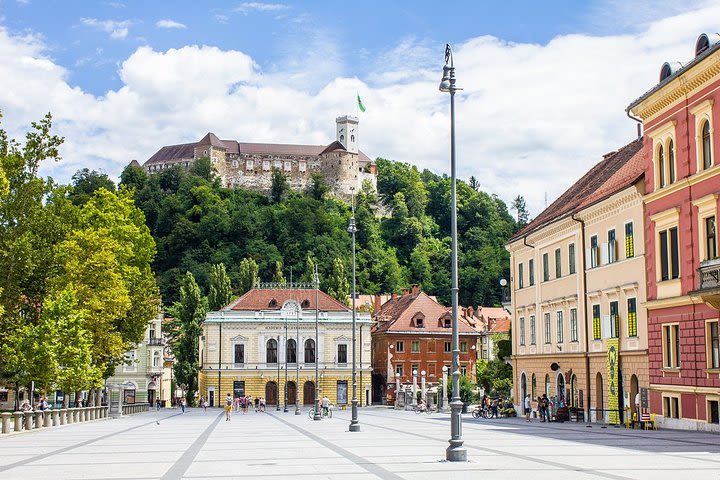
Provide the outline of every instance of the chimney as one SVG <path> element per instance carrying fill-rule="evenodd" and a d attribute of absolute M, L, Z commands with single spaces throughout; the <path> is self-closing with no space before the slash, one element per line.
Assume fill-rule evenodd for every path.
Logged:
<path fill-rule="evenodd" d="M 394 300 L 397 298 L 397 293 L 395 292 L 394 291 L 391 295 L 391 299 Z"/>
<path fill-rule="evenodd" d="M 409 292 L 407 289 L 403 289 L 402 292 L 402 296 L 406 296 Z"/>
<path fill-rule="evenodd" d="M 420 292 L 420 288 L 418 284 L 413 284 L 412 287 L 412 295 L 418 295 Z"/>
<path fill-rule="evenodd" d="M 474 315 L 474 310 L 472 306 L 470 306 L 467 308 L 466 315 L 467 317 L 472 318 Z"/>
<path fill-rule="evenodd" d="M 381 309 L 382 303 L 381 295 L 379 294 L 375 294 L 374 299 L 374 312 L 375 314 L 379 313 Z"/>

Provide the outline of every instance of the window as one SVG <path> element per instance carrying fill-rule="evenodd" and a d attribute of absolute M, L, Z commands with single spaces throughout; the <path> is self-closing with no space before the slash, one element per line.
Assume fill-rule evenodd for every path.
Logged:
<path fill-rule="evenodd" d="M 529 280 L 529 285 L 532 286 L 534 285 L 534 259 L 530 259 L 528 262 Z"/>
<path fill-rule="evenodd" d="M 680 368 L 679 355 L 679 324 L 674 324 L 672 325 L 663 325 L 662 330 L 663 352 L 663 368 Z"/>
<path fill-rule="evenodd" d="M 306 170 L 306 162 L 304 161 L 300 161 L 299 164 L 299 171 L 301 172 L 305 172 Z"/>
<path fill-rule="evenodd" d="M 265 171 L 269 171 L 270 169 L 270 161 L 266 160 L 264 160 L 262 164 L 262 170 Z"/>
<path fill-rule="evenodd" d="M 638 337 L 637 328 L 637 315 L 636 298 L 628 298 L 627 301 L 627 307 L 628 315 L 627 313 L 628 333 L 629 337 Z"/>
<path fill-rule="evenodd" d="M 720 416 L 719 412 L 720 400 L 709 400 L 707 410 L 708 410 L 708 414 L 707 418 L 709 423 L 712 423 L 716 424 L 720 423 Z"/>
<path fill-rule="evenodd" d="M 252 171 L 254 168 L 254 161 L 252 160 L 246 160 L 246 170 L 248 171 Z"/>
<path fill-rule="evenodd" d="M 524 347 L 525 343 L 525 318 L 520 316 L 519 321 L 520 330 L 519 339 L 519 345 Z"/>
<path fill-rule="evenodd" d="M 269 339 L 266 344 L 266 363 L 277 363 L 277 341 L 274 339 Z"/>
<path fill-rule="evenodd" d="M 431 339 L 427 341 L 427 349 L 428 353 L 435 353 L 435 340 Z"/>
<path fill-rule="evenodd" d="M 519 263 L 518 268 L 518 288 L 522 288 L 524 287 L 523 278 L 524 274 L 523 269 L 523 263 Z"/>
<path fill-rule="evenodd" d="M 159 367 L 161 366 L 160 363 L 161 356 L 159 351 L 155 351 L 153 355 L 153 367 Z"/>
<path fill-rule="evenodd" d="M 315 343 L 313 339 L 306 339 L 304 346 L 304 359 L 305 363 L 315 363 Z"/>
<path fill-rule="evenodd" d="M 231 164 L 233 168 L 237 168 L 238 167 L 238 163 L 237 160 L 233 159 L 232 161 L 231 159 Z"/>
<path fill-rule="evenodd" d="M 286 363 L 297 363 L 297 349 L 296 342 L 293 338 L 286 341 Z"/>
<path fill-rule="evenodd" d="M 414 353 L 419 353 L 420 350 L 419 345 L 419 341 L 412 341 L 411 344 L 411 352 Z"/>
<path fill-rule="evenodd" d="M 467 353 L 467 342 L 465 341 L 459 342 L 460 344 L 460 352 L 465 353 Z"/>
<path fill-rule="evenodd" d="M 617 251 L 616 234 L 615 229 L 608 230 L 608 254 L 607 252 L 608 259 L 608 263 L 613 263 L 617 261 Z"/>
<path fill-rule="evenodd" d="M 461 375 L 463 376 L 467 376 L 467 366 L 465 365 L 461 365 L 460 370 Z"/>
<path fill-rule="evenodd" d="M 537 397 L 536 392 L 537 384 L 537 380 L 536 375 L 537 374 L 533 373 L 531 379 L 531 400 L 534 401 Z"/>
<path fill-rule="evenodd" d="M 136 354 L 136 350 L 132 350 L 125 354 L 125 364 L 123 367 L 124 372 L 137 372 Z"/>
<path fill-rule="evenodd" d="M 679 397 L 673 396 L 663 396 L 663 413 L 664 417 L 680 419 Z"/>
<path fill-rule="evenodd" d="M 670 140 L 668 146 L 668 159 L 669 179 L 669 183 L 675 183 L 675 168 L 674 149 L 674 145 L 673 140 Z"/>
<path fill-rule="evenodd" d="M 703 169 L 707 169 L 712 166 L 711 145 L 710 124 L 707 120 L 703 123 L 702 132 L 702 149 Z"/>
<path fill-rule="evenodd" d="M 245 362 L 245 357 L 244 344 L 235 344 L 234 347 L 234 363 L 237 364 L 244 364 Z"/>
<path fill-rule="evenodd" d="M 418 328 L 424 328 L 424 318 L 420 316 L 419 316 L 415 318 L 415 327 Z"/>
<path fill-rule="evenodd" d="M 530 319 L 530 344 L 535 346 L 536 342 L 536 327 L 535 316 L 531 314 Z"/>
<path fill-rule="evenodd" d="M 559 248 L 555 249 L 555 278 L 560 278 L 561 276 L 561 250 L 562 249 Z"/>
<path fill-rule="evenodd" d="M 558 311 L 556 312 L 557 320 L 557 343 L 563 343 L 564 341 L 564 328 L 563 313 L 562 311 Z"/>
<path fill-rule="evenodd" d="M 717 258 L 717 249 L 716 226 L 716 216 L 706 217 L 705 220 L 706 252 L 706 260 Z"/>
<path fill-rule="evenodd" d="M 598 266 L 598 239 L 597 235 L 592 235 L 590 243 L 591 243 L 590 250 L 590 268 L 594 268 Z"/>
<path fill-rule="evenodd" d="M 610 338 L 619 338 L 619 305 L 618 301 L 611 301 L 610 304 Z"/>
<path fill-rule="evenodd" d="M 708 368 L 715 369 L 720 369 L 720 345 L 719 322 L 717 320 L 707 323 L 706 342 L 706 350 L 708 353 L 707 364 Z"/>
<path fill-rule="evenodd" d="M 664 150 L 661 144 L 658 151 L 658 162 L 657 166 L 659 175 L 659 187 L 665 187 L 665 163 Z"/>
<path fill-rule="evenodd" d="M 397 341 L 396 344 L 396 352 L 401 353 L 405 352 L 404 351 L 404 341 Z"/>
<path fill-rule="evenodd" d="M 626 258 L 630 258 L 634 257 L 634 244 L 633 223 L 629 222 L 625 224 L 625 254 Z"/>
<path fill-rule="evenodd" d="M 677 279 L 679 276 L 679 258 L 678 231 L 677 227 L 673 227 L 659 232 L 660 262 L 661 281 L 665 281 L 671 279 Z"/>
<path fill-rule="evenodd" d="M 593 319 L 593 340 L 599 340 L 602 338 L 601 329 L 600 304 L 592 305 Z"/>
<path fill-rule="evenodd" d="M 551 323 L 550 313 L 545 313 L 544 316 L 545 339 L 545 343 L 547 344 L 551 343 L 551 326 L 550 321 Z"/>
<path fill-rule="evenodd" d="M 347 344 L 338 344 L 337 349 L 337 363 L 342 364 L 346 364 L 347 362 Z"/>
<path fill-rule="evenodd" d="M 544 253 L 543 256 L 543 281 L 548 281 L 549 279 L 549 260 L 548 253 Z"/>
<path fill-rule="evenodd" d="M 444 353 L 451 352 L 451 342 L 447 341 L 445 342 L 444 343 Z"/>
<path fill-rule="evenodd" d="M 284 165 L 284 171 L 288 172 L 291 171 L 291 162 L 287 161 L 285 161 L 283 167 Z"/>
<path fill-rule="evenodd" d="M 573 274 L 576 273 L 575 256 L 575 244 L 571 243 L 568 248 L 569 268 L 569 274 Z"/>
<path fill-rule="evenodd" d="M 428 369 L 428 377 L 435 377 L 436 375 L 436 367 L 435 363 L 429 363 L 427 367 Z"/>
<path fill-rule="evenodd" d="M 578 342 L 578 333 L 577 310 L 575 307 L 570 310 L 570 316 L 571 338 L 571 342 Z"/>
<path fill-rule="evenodd" d="M 404 374 L 404 369 L 403 364 L 397 364 L 395 368 L 396 375 L 397 374 L 401 375 L 400 376 L 401 378 Z"/>

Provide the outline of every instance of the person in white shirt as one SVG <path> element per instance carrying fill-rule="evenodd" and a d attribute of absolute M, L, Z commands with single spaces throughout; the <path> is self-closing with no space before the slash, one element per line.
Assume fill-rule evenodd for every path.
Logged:
<path fill-rule="evenodd" d="M 531 407 L 530 397 L 528 393 L 526 396 L 524 400 L 524 412 L 526 420 L 526 421 L 530 422 L 531 421 L 530 417 L 532 408 Z"/>

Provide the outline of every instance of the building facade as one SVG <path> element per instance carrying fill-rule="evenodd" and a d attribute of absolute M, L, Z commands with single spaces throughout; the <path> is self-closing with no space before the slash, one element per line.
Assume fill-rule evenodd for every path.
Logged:
<path fill-rule="evenodd" d="M 375 312 L 374 317 L 375 323 L 372 328 L 373 371 L 376 389 L 374 393 L 375 402 L 381 402 L 389 393 L 394 399 L 396 382 L 400 382 L 401 386 L 420 385 L 423 370 L 427 388 L 434 388 L 441 382 L 443 366 L 451 367 L 452 360 L 451 345 L 451 309 L 442 305 L 415 286 L 412 290 L 401 295 L 394 295 Z M 480 334 L 460 316 L 459 323 L 460 372 L 474 382 L 477 358 L 477 345 Z M 417 371 L 416 380 L 412 375 Z"/>
<path fill-rule="evenodd" d="M 166 365 L 166 343 L 163 333 L 162 327 L 164 315 L 161 313 L 149 322 L 145 334 L 145 338 L 133 349 L 126 353 L 124 364 L 117 366 L 113 375 L 106 380 L 106 384 L 124 384 L 128 386 L 123 390 L 123 402 L 129 404 L 147 402 L 153 404 L 159 400 L 169 407 L 172 394 L 168 381 L 170 376 L 171 366 Z"/>
<path fill-rule="evenodd" d="M 199 391 L 208 401 L 211 406 L 221 406 L 228 392 L 235 397 L 249 395 L 255 398 L 264 397 L 267 405 L 313 405 L 315 401 L 315 386 L 317 381 L 320 398 L 325 395 L 335 404 L 341 406 L 349 404 L 352 399 L 352 310 L 320 290 L 316 304 L 316 292 L 311 286 L 286 284 L 281 287 L 262 285 L 252 289 L 219 311 L 209 312 L 204 323 L 200 351 Z M 357 397 L 360 404 L 369 404 L 371 388 L 370 341 L 369 330 L 371 319 L 368 313 L 356 312 Z M 319 333 L 317 345 L 315 340 L 316 314 Z M 316 378 L 316 361 L 320 379 Z M 361 337 L 363 329 L 366 335 Z"/>
<path fill-rule="evenodd" d="M 141 166 L 150 174 L 158 173 L 173 166 L 189 168 L 196 159 L 206 157 L 210 159 L 223 185 L 228 188 L 240 187 L 267 193 L 271 189 L 273 168 L 284 172 L 291 189 L 304 190 L 310 184 L 313 173 L 318 172 L 322 174 L 335 194 L 341 197 L 349 197 L 353 189 L 357 193 L 366 179 L 376 188 L 377 171 L 374 162 L 359 149 L 359 122 L 357 117 L 343 116 L 336 119 L 336 140 L 327 145 L 300 145 L 239 142 L 235 140 L 221 140 L 211 132 L 197 142 L 163 147 Z"/>
<path fill-rule="evenodd" d="M 616 423 L 620 421 L 631 394 L 630 385 L 647 384 L 647 354 L 639 302 L 645 299 L 643 244 L 637 245 L 637 226 L 642 225 L 642 140 L 638 139 L 617 151 L 608 154 L 528 225 L 514 236 L 506 245 L 511 257 L 512 312 L 515 319 L 513 331 L 514 400 L 519 408 L 525 395 L 530 395 L 533 400 L 544 394 L 558 405 L 582 411 L 586 418 Z"/>
<path fill-rule="evenodd" d="M 720 302 L 720 267 L 716 226 L 720 193 L 720 164 L 716 156 L 720 146 L 714 128 L 720 121 L 720 92 L 720 36 L 702 34 L 695 43 L 695 57 L 684 65 L 666 63 L 661 67 L 660 82 L 628 107 L 629 114 L 639 117 L 644 126 L 645 186 L 646 194 L 644 198 L 647 284 L 647 298 L 650 370 L 649 408 L 658 416 L 658 423 L 669 427 L 720 431 L 718 414 L 720 399 L 720 349 L 718 345 L 718 322 Z"/>

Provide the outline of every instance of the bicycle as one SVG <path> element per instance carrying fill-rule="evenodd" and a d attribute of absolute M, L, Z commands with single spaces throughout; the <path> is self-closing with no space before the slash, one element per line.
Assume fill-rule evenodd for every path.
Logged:
<path fill-rule="evenodd" d="M 321 408 L 320 410 L 320 414 L 321 418 L 332 418 L 332 409 L 328 408 L 327 409 Z M 313 419 L 315 415 L 315 409 L 314 407 L 310 409 L 309 408 L 308 414 L 310 419 Z"/>
<path fill-rule="evenodd" d="M 417 414 L 423 413 L 430 414 L 432 413 L 432 410 L 426 406 L 415 405 L 414 407 L 413 405 L 413 411 Z"/>
<path fill-rule="evenodd" d="M 480 406 L 476 406 L 472 412 L 472 416 L 477 419 L 481 417 L 486 418 L 490 418 L 489 411 L 490 410 L 483 408 L 478 407 Z"/>

